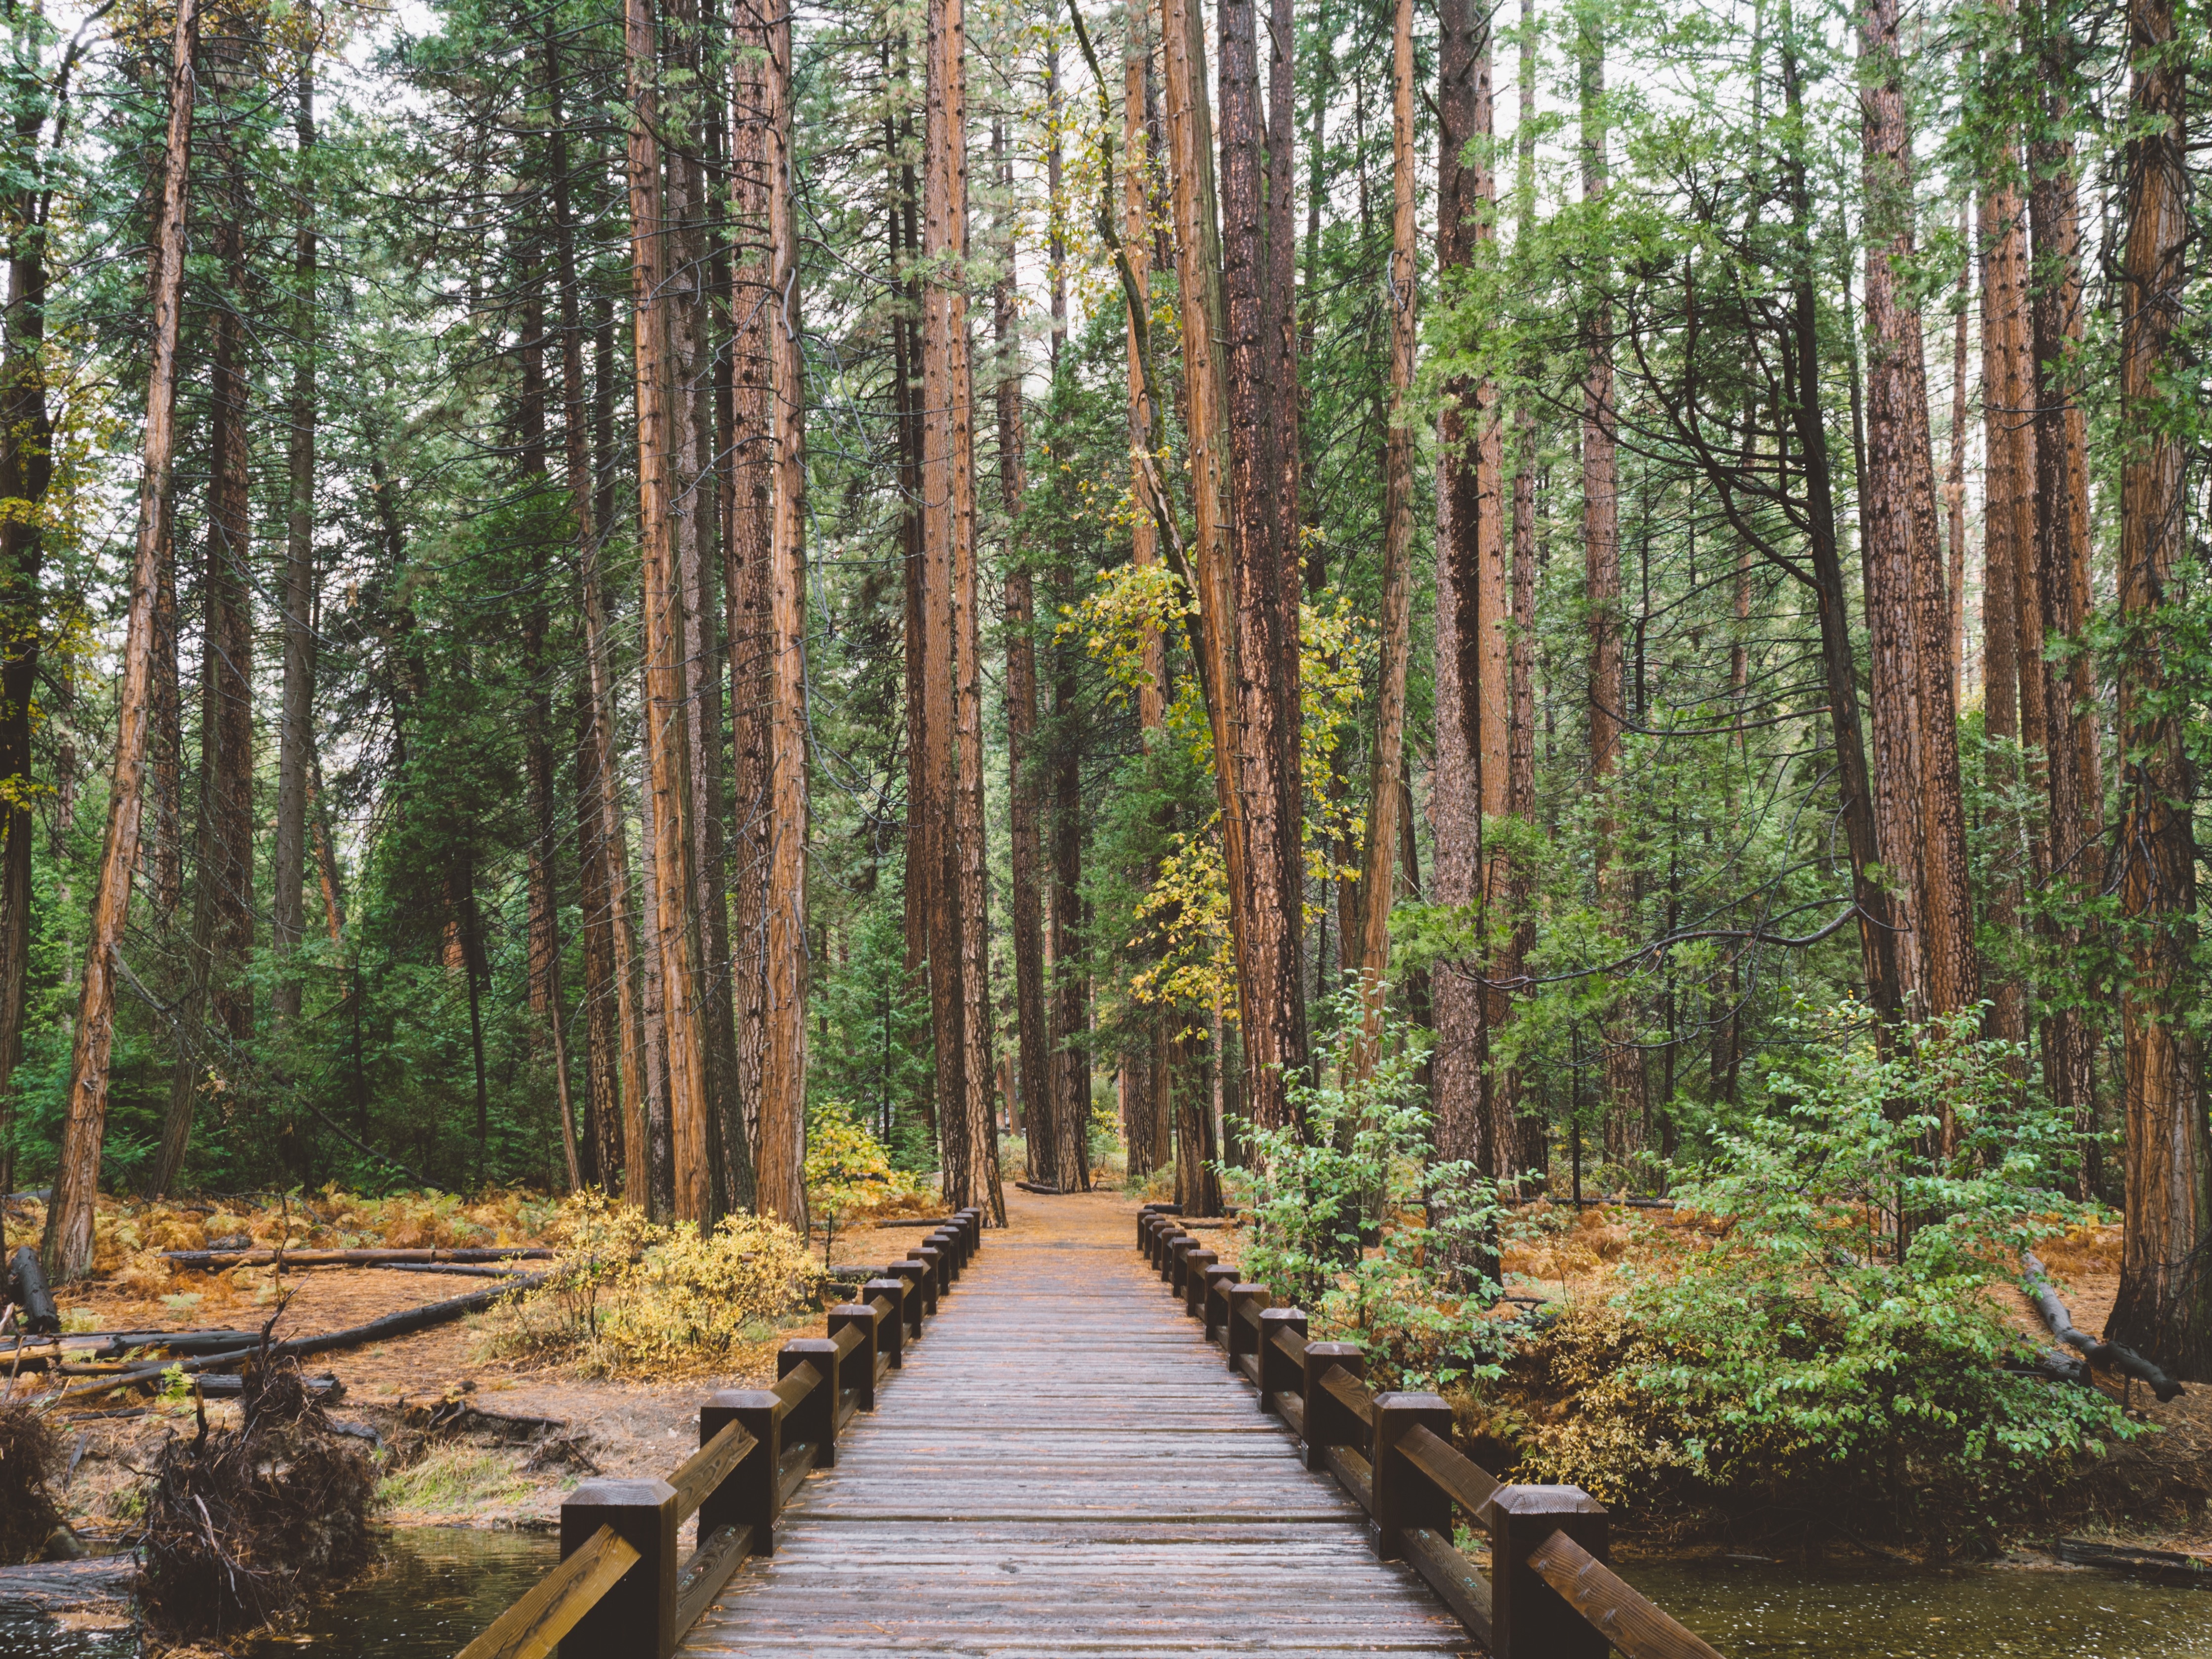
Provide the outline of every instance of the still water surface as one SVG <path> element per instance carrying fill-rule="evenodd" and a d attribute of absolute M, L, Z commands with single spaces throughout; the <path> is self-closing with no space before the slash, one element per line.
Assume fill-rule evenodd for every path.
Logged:
<path fill-rule="evenodd" d="M 1631 1564 L 1625 1576 L 1734 1659 L 2212 1659 L 2212 1593 L 2142 1583 L 2093 1571 L 2028 1571 L 1985 1568 L 1908 1572 L 1853 1565 L 1815 1568 L 1784 1565 Z M 449 1659 L 556 1562 L 558 1545 L 550 1534 L 427 1528 L 389 1533 L 380 1565 L 370 1577 L 316 1612 L 303 1629 L 254 1644 L 247 1659 Z M 131 1659 L 137 1647 L 130 1632 L 70 1631 L 47 1620 L 0 1617 L 0 1659 Z"/>
<path fill-rule="evenodd" d="M 2186 1659 L 2212 1655 L 2212 1592 L 2141 1583 L 2093 1570 L 2028 1571 L 1983 1567 L 1934 1571 L 1697 1563 L 1629 1565 L 1623 1575 L 1733 1659 Z"/>

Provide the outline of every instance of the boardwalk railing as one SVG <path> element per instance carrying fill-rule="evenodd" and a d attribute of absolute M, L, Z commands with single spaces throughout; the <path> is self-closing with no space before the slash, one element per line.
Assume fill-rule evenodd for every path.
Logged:
<path fill-rule="evenodd" d="M 1299 1443 L 1308 1468 L 1328 1470 L 1368 1515 L 1370 1540 L 1378 1557 L 1406 1559 L 1496 1659 L 1601 1659 L 1612 1648 L 1634 1659 L 1719 1659 L 1714 1650 L 1608 1569 L 1607 1510 L 1577 1486 L 1503 1484 L 1450 1444 L 1451 1408 L 1436 1394 L 1371 1391 L 1364 1382 L 1364 1357 L 1354 1344 L 1307 1340 L 1307 1315 L 1297 1308 L 1273 1306 L 1267 1285 L 1244 1282 L 1181 1224 L 1173 1206 L 1146 1206 L 1137 1220 L 1137 1243 L 1210 1340 L 1220 1341 L 1229 1365 L 1255 1386 L 1261 1411 L 1278 1416 Z M 1453 1542 L 1455 1510 L 1490 1534 L 1492 1577 L 1486 1577 Z"/>
<path fill-rule="evenodd" d="M 826 1337 L 790 1340 L 778 1353 L 778 1382 L 770 1389 L 718 1391 L 703 1402 L 699 1415 L 700 1449 L 667 1480 L 600 1480 L 580 1485 L 562 1505 L 560 1565 L 460 1652 L 459 1659 L 540 1659 L 561 1644 L 563 1659 L 666 1659 L 747 1557 L 773 1555 L 781 1511 L 811 1469 L 834 1468 L 838 1439 L 854 1413 L 874 1409 L 877 1391 L 981 1244 L 981 1212 L 964 1209 L 860 1289 L 864 1299 L 828 1309 Z M 678 1530 L 695 1512 L 698 1517 L 696 1549 L 679 1559 Z"/>

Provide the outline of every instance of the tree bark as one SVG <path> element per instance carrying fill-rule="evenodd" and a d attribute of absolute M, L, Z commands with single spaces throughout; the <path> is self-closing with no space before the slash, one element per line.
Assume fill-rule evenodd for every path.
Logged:
<path fill-rule="evenodd" d="M 2127 637 L 2118 671 L 2121 756 L 2117 888 L 2135 940 L 2122 1005 L 2126 1081 L 2125 1220 L 2119 1293 L 2105 1332 L 2180 1378 L 2212 1381 L 2212 1273 L 2206 1266 L 2212 1236 L 2212 1148 L 2203 1103 L 2202 1047 L 2193 1030 L 2197 848 L 2191 816 L 2196 788 L 2171 656 L 2182 649 L 2173 586 L 2185 544 L 2184 441 L 2174 398 L 2175 332 L 2185 310 L 2188 242 L 2185 71 L 2189 49 L 2170 0 L 2131 0 L 2128 12 L 2132 131 L 2125 163 L 2125 241 L 2120 275 L 2122 467 L 2119 603 Z"/>
<path fill-rule="evenodd" d="M 1276 570 L 1243 558 L 1231 501 L 1230 398 L 1224 349 L 1226 328 L 1202 27 L 1191 0 L 1164 0 L 1167 117 L 1180 283 L 1187 430 L 1193 483 L 1193 582 L 1200 614 L 1199 671 L 1212 737 L 1240 1009 L 1252 1076 L 1250 1119 L 1257 1127 L 1281 1127 L 1291 1120 L 1284 1078 L 1305 1069 L 1306 1036 L 1301 979 L 1302 903 L 1291 901 L 1304 874 L 1297 815 L 1283 810 L 1285 756 L 1295 758 L 1296 729 L 1284 730 Z"/>
<path fill-rule="evenodd" d="M 2076 709 L 2073 642 L 2086 623 L 2088 535 L 2085 417 L 2077 398 L 2082 283 L 2071 94 L 2078 47 L 2046 16 L 2038 42 L 2044 90 L 2043 127 L 2029 147 L 2034 279 L 2030 305 L 2035 436 L 2034 557 L 2045 654 L 2032 667 L 2040 679 L 2045 720 L 2045 775 L 2048 803 L 2043 875 L 2049 898 L 2079 891 L 2093 877 L 2085 866 L 2097 840 L 2096 812 L 2082 762 L 2097 752 L 2094 720 L 2087 706 Z M 2085 1198 L 2094 1189 L 2095 1041 L 2067 986 L 2051 986 L 2044 1037 L 2046 1076 L 2054 1105 L 2074 1126 L 2081 1150 L 2080 1188 Z M 2079 961 L 2080 925 L 2046 915 L 2045 927 L 2066 962 Z"/>
<path fill-rule="evenodd" d="M 1952 682 L 1948 667 L 1948 599 L 1938 538 L 1922 336 L 1917 306 L 1899 292 L 1898 270 L 1912 258 L 1911 156 L 1898 46 L 1896 0 L 1866 0 L 1860 15 L 1863 133 L 1869 228 L 1866 269 L 1868 460 L 1863 540 L 1877 606 L 1890 616 L 1875 616 L 1877 701 L 1908 702 L 1915 727 L 1906 751 L 1916 757 L 1917 812 L 1887 854 L 1894 860 L 1911 834 L 1920 854 L 1919 906 L 1928 1012 L 1942 1017 L 1972 1008 L 1979 1000 L 1980 981 L 1971 903 Z"/>
<path fill-rule="evenodd" d="M 1587 688 L 1590 785 L 1598 802 L 1594 854 L 1601 902 L 1619 921 L 1626 922 L 1630 908 L 1629 879 L 1613 868 L 1615 829 L 1611 804 L 1625 710 L 1621 620 L 1616 406 L 1613 379 L 1612 307 L 1601 257 L 1582 319 L 1584 374 L 1581 424 L 1585 597 L 1589 635 Z M 1623 1008 L 1609 1018 L 1604 1041 L 1607 1085 L 1604 1140 L 1609 1157 L 1622 1161 L 1641 1147 L 1648 1110 L 1642 1054 L 1634 1045 Z M 1595 12 L 1578 15 L 1581 183 L 1585 204 L 1601 203 L 1608 189 L 1609 167 L 1603 25 Z"/>
<path fill-rule="evenodd" d="M 991 1097 L 981 781 L 980 633 L 975 610 L 973 410 L 964 266 L 968 249 L 963 0 L 929 0 L 922 248 L 921 520 L 923 560 L 927 790 L 909 809 L 930 811 L 945 829 L 931 836 L 930 980 L 945 1199 L 954 1208 L 981 1201 L 1003 1225 Z"/>
<path fill-rule="evenodd" d="M 675 1219 L 709 1223 L 713 1212 L 707 1071 L 695 980 L 696 937 L 692 850 L 686 617 L 674 528 L 671 454 L 676 439 L 665 264 L 667 227 L 663 216 L 656 28 L 648 0 L 625 0 L 625 53 L 631 114 L 628 145 L 643 615 L 645 750 L 651 802 L 650 878 L 667 1077 L 672 1213 Z"/>
<path fill-rule="evenodd" d="M 770 627 L 775 491 L 773 363 L 770 335 L 775 309 L 770 255 L 769 200 L 775 98 L 769 85 L 774 73 L 767 16 L 757 0 L 737 0 L 732 70 L 733 112 L 730 214 L 737 245 L 732 264 L 732 498 L 726 569 L 732 742 L 733 845 L 732 891 L 738 1085 L 747 1136 L 757 1158 L 762 1069 L 765 1060 L 766 962 L 772 781 Z"/>
<path fill-rule="evenodd" d="M 22 1059 L 33 890 L 33 702 L 40 677 L 41 639 L 46 624 L 40 589 L 44 550 L 41 516 L 52 477 L 52 420 L 43 362 L 48 292 L 48 196 L 39 187 L 45 169 L 33 165 L 4 200 L 9 252 L 3 350 L 0 352 L 0 499 L 16 504 L 0 521 L 0 1194 L 15 1190 L 12 1076 Z M 55 118 L 57 148 L 67 95 L 65 64 L 49 100 L 23 98 L 15 112 L 15 142 L 27 151 L 41 143 L 47 117 Z"/>
<path fill-rule="evenodd" d="M 1018 1091 L 1029 1180 L 1064 1190 L 1055 1138 L 1050 1027 L 1047 1006 L 1042 915 L 1038 684 L 1035 639 L 1034 581 L 1017 532 L 1026 486 L 1019 351 L 1016 342 L 1013 228 L 1010 214 L 1004 228 L 1006 270 L 994 291 L 994 335 L 998 356 L 996 396 L 1001 504 L 1008 530 L 1005 578 L 1006 705 L 1012 889 L 1011 925 L 1015 965 Z M 1012 176 L 1003 120 L 994 120 L 993 142 L 1000 190 L 1012 200 Z M 1133 519 L 1139 535 L 1150 530 L 1149 516 L 1139 511 Z"/>
<path fill-rule="evenodd" d="M 94 1213 L 107 1104 L 116 980 L 137 854 L 153 666 L 154 612 L 173 455 L 175 388 L 196 52 L 199 22 L 198 0 L 179 0 L 173 28 L 164 170 L 153 229 L 155 264 L 149 304 L 150 358 L 141 485 L 109 805 L 72 1047 L 65 1118 L 40 1255 L 50 1283 L 72 1282 L 91 1270 Z"/>
<path fill-rule="evenodd" d="M 279 957 L 295 955 L 306 932 L 306 853 L 314 676 L 315 572 L 313 553 L 318 400 L 316 355 L 318 237 L 315 226 L 313 42 L 299 48 L 295 137 L 298 174 L 293 281 L 293 375 L 288 418 L 288 531 L 282 584 L 283 681 L 281 693 L 277 806 L 272 861 L 271 935 Z M 302 987 L 295 969 L 280 973 L 272 992 L 272 1007 L 280 1024 L 299 1018 Z"/>
<path fill-rule="evenodd" d="M 1510 704 L 1505 672 L 1504 548 L 1495 388 L 1462 376 L 1449 384 L 1437 427 L 1435 743 L 1431 796 L 1435 837 L 1433 891 L 1437 903 L 1468 908 L 1494 896 L 1486 876 L 1484 814 L 1510 811 L 1506 732 Z M 1491 136 L 1492 110 L 1488 23 L 1468 0 L 1443 0 L 1439 9 L 1437 264 L 1440 275 L 1472 269 L 1489 237 L 1496 183 L 1487 161 L 1468 161 L 1469 143 Z M 1468 961 L 1440 964 L 1431 988 L 1437 1033 L 1434 1069 L 1438 1157 L 1470 1164 L 1486 1176 L 1506 1175 L 1511 1155 L 1510 1104 L 1502 1109 L 1488 1048 L 1491 1025 L 1506 1005 L 1486 988 L 1495 965 L 1480 952 Z M 1533 471 L 1525 454 L 1516 487 L 1516 538 L 1523 483 L 1528 490 L 1533 553 Z M 1523 410 L 1522 447 L 1533 444 L 1533 423 Z"/>
<path fill-rule="evenodd" d="M 769 26 L 769 273 L 773 307 L 769 328 L 775 477 L 770 562 L 770 811 L 760 1113 L 760 1208 L 805 1236 L 809 1222 L 804 1180 L 807 995 L 807 843 L 810 829 L 805 672 L 805 398 L 798 281 L 799 228 L 794 207 L 791 22 L 788 9 L 779 9 Z"/>
<path fill-rule="evenodd" d="M 583 359 L 583 328 L 557 33 L 549 15 L 544 45 L 548 101 L 548 153 L 560 324 L 565 483 L 578 559 L 580 611 L 584 621 L 586 676 L 576 690 L 575 793 L 586 1006 L 587 1098 L 582 1172 L 610 1192 L 615 1191 L 617 1170 L 643 1171 L 643 1093 L 638 1019 L 632 982 L 627 852 L 613 745 L 616 719 L 604 584 L 599 567 L 600 517 L 595 502 Z M 631 1202 L 641 1198 L 641 1184 L 629 1189 Z"/>
<path fill-rule="evenodd" d="M 1364 1077 L 1377 1063 L 1387 1002 L 1394 861 L 1400 834 L 1401 793 L 1397 787 L 1404 733 L 1410 611 L 1410 562 L 1413 530 L 1411 402 L 1418 335 L 1413 0 L 1395 0 L 1393 40 L 1393 236 L 1387 295 L 1390 316 L 1390 406 L 1384 459 L 1384 539 L 1380 615 L 1380 681 L 1370 768 L 1370 798 L 1362 879 L 1362 932 L 1358 948 L 1364 1029 L 1354 1054 L 1354 1070 Z"/>

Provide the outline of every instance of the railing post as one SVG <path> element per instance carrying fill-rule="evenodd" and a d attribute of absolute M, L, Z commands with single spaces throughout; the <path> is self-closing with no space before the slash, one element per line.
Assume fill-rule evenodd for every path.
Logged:
<path fill-rule="evenodd" d="M 862 1300 L 871 1303 L 879 1296 L 890 1304 L 890 1311 L 877 1328 L 878 1346 L 892 1370 L 902 1369 L 906 1324 L 904 1305 L 907 1286 L 903 1279 L 888 1275 L 868 1279 L 861 1287 Z"/>
<path fill-rule="evenodd" d="M 777 1519 L 780 1513 L 780 1465 L 781 1454 L 783 1407 L 776 1395 L 767 1390 L 725 1390 L 710 1396 L 700 1411 L 700 1436 L 702 1447 L 732 1420 L 752 1436 L 756 1444 L 719 1486 L 704 1499 L 698 1512 L 698 1528 L 702 1536 L 724 1525 L 751 1528 L 750 1553 L 765 1557 L 773 1554 Z"/>
<path fill-rule="evenodd" d="M 787 1417 L 786 1437 L 814 1444 L 819 1449 L 814 1463 L 824 1470 L 835 1467 L 837 1408 L 839 1402 L 839 1356 L 835 1342 L 825 1339 L 799 1339 L 786 1343 L 777 1355 L 778 1378 L 787 1376 L 803 1364 L 811 1364 L 823 1380 Z"/>
<path fill-rule="evenodd" d="M 1266 1285 L 1237 1282 L 1227 1287 L 1228 1317 L 1224 1346 L 1228 1369 L 1237 1370 L 1239 1356 L 1257 1352 L 1258 1330 L 1243 1318 L 1242 1310 L 1248 1305 L 1259 1311 L 1271 1306 L 1271 1293 Z"/>
<path fill-rule="evenodd" d="M 897 1279 L 905 1289 L 902 1309 L 906 1328 L 906 1342 L 910 1344 L 921 1337 L 924 1313 L 924 1282 L 929 1275 L 927 1265 L 920 1261 L 908 1260 L 893 1263 L 886 1269 L 887 1276 Z"/>
<path fill-rule="evenodd" d="M 927 1244 L 940 1250 L 941 1259 L 939 1264 L 941 1280 L 940 1290 L 948 1290 L 957 1283 L 961 1274 L 962 1237 L 958 1229 L 947 1225 L 937 1230 L 929 1236 Z"/>
<path fill-rule="evenodd" d="M 1218 1325 L 1225 1323 L 1227 1316 L 1227 1298 L 1230 1288 L 1239 1281 L 1238 1271 L 1233 1267 L 1217 1265 L 1206 1268 L 1205 1286 L 1200 1305 L 1205 1335 L 1211 1340 Z"/>
<path fill-rule="evenodd" d="M 1174 1252 L 1178 1244 L 1195 1249 L 1197 1239 L 1179 1226 L 1162 1230 L 1156 1235 L 1153 1265 L 1163 1284 L 1172 1284 Z"/>
<path fill-rule="evenodd" d="M 984 1212 L 978 1206 L 970 1206 L 960 1212 L 960 1218 L 964 1219 L 969 1231 L 968 1253 L 970 1257 L 980 1252 L 985 1227 Z"/>
<path fill-rule="evenodd" d="M 675 1629 L 678 1571 L 678 1494 L 668 1482 L 656 1479 L 639 1480 L 595 1480 L 580 1485 L 563 1501 L 561 1512 L 561 1552 L 565 1559 L 605 1524 L 639 1552 L 640 1558 L 572 1629 L 561 1645 L 566 1659 L 670 1659 L 681 1633 Z"/>
<path fill-rule="evenodd" d="M 860 1411 L 872 1412 L 875 1409 L 876 1360 L 878 1350 L 878 1330 L 881 1316 L 873 1307 L 864 1303 L 841 1304 L 827 1310 L 827 1329 L 832 1340 L 848 1326 L 860 1333 L 860 1343 L 840 1363 L 839 1389 L 853 1389 Z"/>
<path fill-rule="evenodd" d="M 909 1249 L 908 1260 L 921 1262 L 927 1271 L 922 1288 L 925 1314 L 934 1318 L 939 1312 L 939 1298 L 944 1285 L 942 1265 L 944 1252 L 933 1244 L 926 1244 Z"/>
<path fill-rule="evenodd" d="M 1157 1265 L 1157 1248 L 1158 1240 L 1165 1231 L 1178 1224 L 1171 1218 L 1156 1215 L 1148 1215 L 1140 1218 L 1139 1244 L 1148 1265 Z"/>
<path fill-rule="evenodd" d="M 1345 1342 L 1309 1342 L 1303 1357 L 1302 1393 L 1305 1402 L 1305 1437 L 1303 1459 L 1309 1469 L 1322 1468 L 1322 1452 L 1330 1445 L 1364 1447 L 1368 1443 L 1367 1425 L 1356 1419 L 1322 1384 L 1330 1369 L 1341 1369 L 1353 1382 L 1364 1380 L 1364 1356 L 1357 1345 Z"/>
<path fill-rule="evenodd" d="M 1498 1488 L 1487 1508 L 1492 1549 L 1492 1659 L 1604 1659 L 1610 1644 L 1527 1564 L 1528 1556 L 1554 1532 L 1564 1532 L 1600 1561 L 1607 1558 L 1608 1527 L 1607 1510 L 1581 1489 L 1572 1486 L 1510 1486 Z"/>
<path fill-rule="evenodd" d="M 1303 1339 L 1308 1332 L 1308 1316 L 1303 1310 L 1293 1308 L 1267 1308 L 1260 1314 L 1259 1352 L 1261 1410 L 1270 1414 L 1280 1414 L 1273 1395 L 1278 1393 L 1298 1393 L 1302 1382 L 1301 1367 L 1277 1347 L 1274 1340 L 1279 1332 L 1292 1331 Z"/>
<path fill-rule="evenodd" d="M 1185 1259 L 1182 1291 L 1186 1316 L 1195 1318 L 1201 1316 L 1203 1297 L 1206 1286 L 1205 1270 L 1218 1264 L 1218 1254 L 1211 1250 L 1200 1249 L 1191 1252 Z"/>
<path fill-rule="evenodd" d="M 1189 1257 L 1201 1249 L 1199 1239 L 1186 1234 L 1170 1242 L 1168 1248 L 1165 1278 L 1177 1297 L 1181 1298 L 1187 1275 L 1187 1263 Z"/>
<path fill-rule="evenodd" d="M 1431 1393 L 1388 1392 L 1375 1396 L 1370 1456 L 1373 1503 L 1370 1537 L 1377 1556 L 1391 1559 L 1401 1553 L 1401 1534 L 1405 1530 L 1419 1528 L 1435 1528 L 1449 1539 L 1452 1532 L 1451 1499 L 1410 1463 L 1398 1449 L 1397 1441 L 1417 1424 L 1449 1440 L 1452 1424 L 1452 1411 L 1441 1397 Z"/>

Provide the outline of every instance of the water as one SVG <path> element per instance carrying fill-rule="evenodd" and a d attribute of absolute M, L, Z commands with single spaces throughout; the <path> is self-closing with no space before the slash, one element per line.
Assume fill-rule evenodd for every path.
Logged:
<path fill-rule="evenodd" d="M 2032 1571 L 1975 1567 L 1930 1572 L 1846 1565 L 1830 1566 L 1629 1563 L 1624 1576 L 1734 1659 L 2212 1659 L 2212 1593 L 2149 1584 L 2091 1571 Z M 252 1644 L 247 1659 L 448 1659 L 556 1564 L 558 1543 L 550 1534 L 419 1527 L 389 1532 L 373 1574 L 313 1613 L 301 1629 Z M 0 1659 L 136 1659 L 132 1632 L 70 1629 L 46 1620 L 0 1616 Z"/>
<path fill-rule="evenodd" d="M 411 1528 L 384 1533 L 377 1563 L 366 1577 L 313 1610 L 301 1628 L 254 1641 L 242 1651 L 252 1659 L 449 1659 L 558 1562 L 558 1540 L 550 1534 L 451 1528 Z M 73 1629 L 74 1621 L 0 1614 L 0 1659 L 136 1659 L 140 1649 L 131 1629 Z"/>
<path fill-rule="evenodd" d="M 1679 1564 L 1626 1565 L 1622 1576 L 1733 1659 L 2186 1659 L 2212 1655 L 2212 1592 L 2152 1584 L 2091 1570 L 2033 1571 L 1978 1567 L 1936 1571 L 1839 1565 Z"/>

